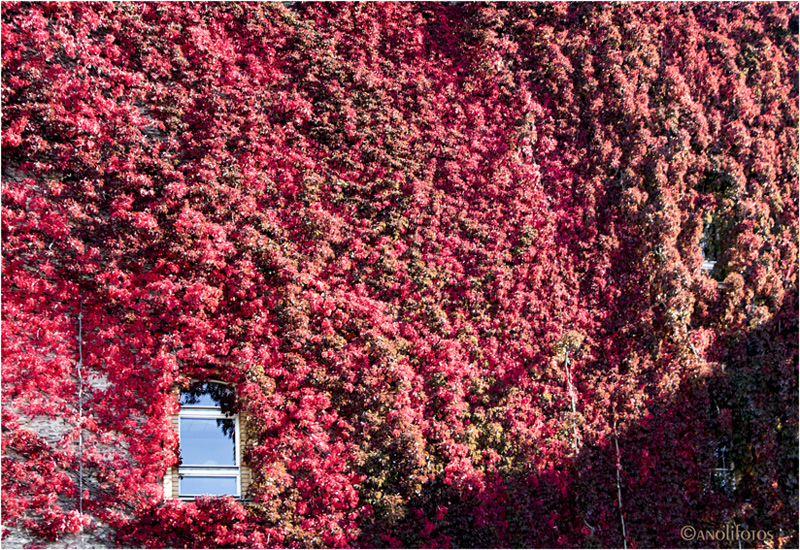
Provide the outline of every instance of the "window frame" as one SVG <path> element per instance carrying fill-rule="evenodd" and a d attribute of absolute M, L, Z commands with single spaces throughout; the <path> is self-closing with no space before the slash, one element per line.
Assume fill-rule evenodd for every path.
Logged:
<path fill-rule="evenodd" d="M 182 424 L 181 420 L 185 418 L 208 419 L 233 419 L 235 434 L 234 440 L 235 452 L 235 466 L 223 466 L 217 465 L 211 466 L 184 464 L 183 459 L 177 469 L 178 483 L 178 493 L 177 498 L 184 500 L 193 500 L 202 496 L 230 496 L 237 499 L 242 497 L 241 479 L 242 475 L 242 456 L 239 413 L 230 414 L 224 413 L 220 406 L 192 405 L 180 404 L 180 409 L 177 415 L 178 419 L 178 436 L 179 446 L 182 439 L 181 428 Z M 222 495 L 190 494 L 182 492 L 182 482 L 185 477 L 217 477 L 234 478 L 236 490 L 235 494 Z M 206 380 L 202 383 L 211 383 L 230 387 L 230 384 L 217 380 Z M 192 381 L 196 383 L 201 381 Z"/>

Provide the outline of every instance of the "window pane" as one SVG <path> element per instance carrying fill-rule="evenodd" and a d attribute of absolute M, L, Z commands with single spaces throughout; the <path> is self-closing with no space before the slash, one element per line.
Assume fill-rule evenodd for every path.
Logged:
<path fill-rule="evenodd" d="M 236 466 L 235 431 L 235 419 L 189 418 L 180 418 L 180 443 L 182 462 L 182 466 Z"/>
<path fill-rule="evenodd" d="M 182 406 L 191 407 L 212 407 L 217 408 L 224 407 L 229 411 L 234 402 L 234 395 L 233 388 L 229 386 L 212 382 L 194 382 L 188 389 L 181 392 L 181 397 L 180 402 Z"/>
<path fill-rule="evenodd" d="M 184 496 L 207 495 L 237 495 L 236 477 L 206 476 L 199 477 L 189 476 L 183 476 L 180 482 L 180 495 Z"/>

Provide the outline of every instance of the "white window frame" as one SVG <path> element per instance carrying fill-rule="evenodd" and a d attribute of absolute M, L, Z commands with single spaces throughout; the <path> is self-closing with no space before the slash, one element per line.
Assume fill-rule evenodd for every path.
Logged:
<path fill-rule="evenodd" d="M 230 419 L 234 420 L 235 436 L 234 441 L 236 466 L 209 466 L 181 464 L 178 469 L 178 498 L 186 500 L 192 500 L 204 494 L 184 494 L 181 489 L 181 481 L 186 477 L 219 477 L 236 478 L 236 493 L 229 496 L 241 498 L 241 447 L 239 414 L 224 414 L 220 407 L 214 407 L 195 405 L 182 405 L 178 414 L 178 431 L 179 443 L 181 439 L 181 422 L 182 418 L 223 419 Z M 228 386 L 228 384 L 215 380 L 209 380 L 205 382 Z"/>

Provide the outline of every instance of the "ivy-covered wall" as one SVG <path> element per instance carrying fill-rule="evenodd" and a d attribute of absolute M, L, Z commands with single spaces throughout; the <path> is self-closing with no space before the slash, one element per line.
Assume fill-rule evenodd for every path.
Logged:
<path fill-rule="evenodd" d="M 798 546 L 798 9 L 796 3 L 369 3 L 2 3 L 2 500 L 5 544 L 152 547 L 728 547 L 728 541 L 683 541 L 681 527 L 716 528 L 728 522 L 773 533 L 769 545 Z M 247 460 L 253 474 L 250 504 L 227 499 L 164 500 L 162 477 L 178 460 L 178 443 L 169 418 L 178 409 L 174 389 L 206 377 L 236 385 L 238 409 L 252 421 Z M 717 256 L 713 272 L 701 273 L 703 229 L 713 221 Z"/>

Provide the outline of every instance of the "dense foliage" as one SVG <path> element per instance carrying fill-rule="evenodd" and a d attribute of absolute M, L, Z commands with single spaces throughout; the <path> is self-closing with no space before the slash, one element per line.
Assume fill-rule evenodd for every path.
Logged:
<path fill-rule="evenodd" d="M 727 546 L 727 542 L 682 541 L 681 526 L 718 527 L 728 521 L 776 533 L 770 544 L 797 545 L 798 497 L 798 11 L 796 3 L 494 4 L 2 3 L 3 515 L 8 529 L 25 529 L 41 543 L 111 525 L 118 544 L 137 547 L 394 547 L 621 547 L 630 547 Z M 159 478 L 179 457 L 169 417 L 178 407 L 173 389 L 210 376 L 236 385 L 239 410 L 255 421 L 247 459 L 255 478 L 249 505 L 224 498 L 164 502 Z M 701 237 L 712 224 L 720 253 L 712 274 L 701 273 Z M 49 441 L 31 423 L 44 420 L 66 426 L 67 437 Z M 734 466 L 735 483 L 714 476 L 722 452 Z"/>

